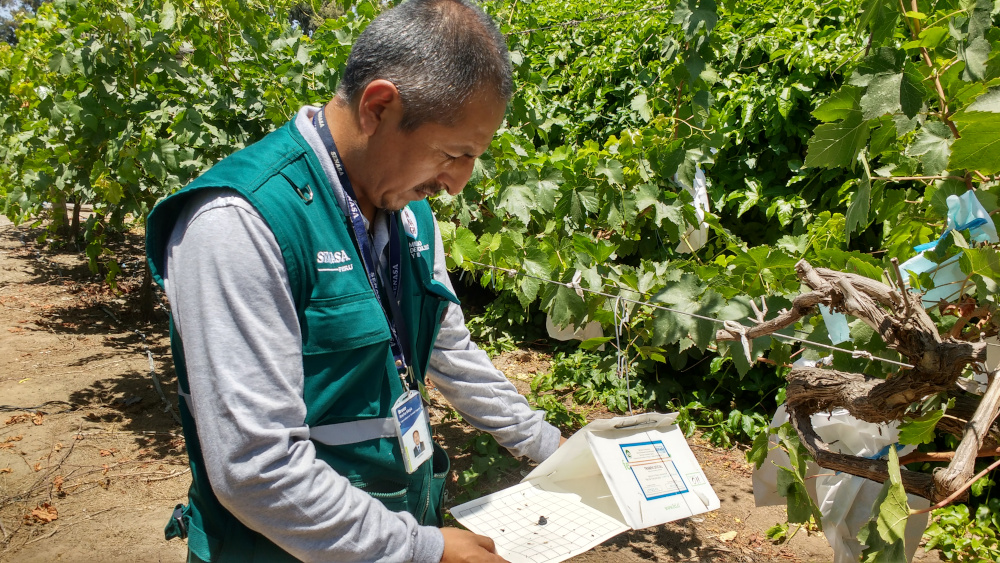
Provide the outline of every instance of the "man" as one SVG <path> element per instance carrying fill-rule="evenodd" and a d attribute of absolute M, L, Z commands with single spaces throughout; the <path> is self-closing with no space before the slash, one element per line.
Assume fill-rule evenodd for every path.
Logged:
<path fill-rule="evenodd" d="M 418 430 L 414 430 L 412 434 L 412 439 L 414 444 L 413 449 L 413 456 L 415 457 L 419 456 L 423 453 L 424 449 L 424 444 L 421 440 L 420 435 Z"/>
<path fill-rule="evenodd" d="M 436 444 L 432 460 L 410 468 L 402 455 L 401 417 L 423 416 L 413 390 L 426 374 L 468 422 L 491 433 L 512 452 L 540 462 L 560 445 L 559 431 L 545 422 L 471 341 L 446 271 L 440 234 L 425 198 L 441 190 L 458 194 L 469 180 L 475 159 L 487 149 L 511 96 L 511 69 L 503 37 L 485 14 L 465 0 L 409 0 L 373 21 L 354 46 L 336 97 L 322 109 L 304 107 L 294 120 L 257 143 L 225 159 L 186 188 L 157 205 L 148 221 L 147 248 L 151 269 L 171 302 L 173 351 L 182 400 L 180 405 L 193 476 L 188 507 L 177 507 L 167 537 L 188 536 L 189 561 L 499 561 L 491 539 L 453 528 L 438 528 L 447 458 Z"/>

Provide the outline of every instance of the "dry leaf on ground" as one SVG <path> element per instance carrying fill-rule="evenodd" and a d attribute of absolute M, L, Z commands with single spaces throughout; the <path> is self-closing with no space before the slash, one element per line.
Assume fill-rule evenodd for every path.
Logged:
<path fill-rule="evenodd" d="M 727 542 L 731 541 L 737 537 L 737 531 L 728 531 L 730 532 L 723 533 L 718 536 L 718 539 L 723 542 Z"/>
<path fill-rule="evenodd" d="M 58 512 L 56 508 L 48 503 L 43 503 L 35 509 L 25 516 L 26 523 L 43 523 L 41 524 L 49 523 L 57 519 L 58 519 Z"/>
<path fill-rule="evenodd" d="M 42 425 L 44 421 L 44 415 L 41 413 L 37 413 L 32 417 L 32 421 L 34 425 L 39 426 L 37 425 Z"/>
<path fill-rule="evenodd" d="M 8 467 L 4 467 L 6 468 L 0 468 L 0 474 L 3 474 L 12 473 L 12 468 Z"/>

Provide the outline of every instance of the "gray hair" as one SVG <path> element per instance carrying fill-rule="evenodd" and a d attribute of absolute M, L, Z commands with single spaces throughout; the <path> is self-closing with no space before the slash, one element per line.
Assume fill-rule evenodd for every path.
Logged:
<path fill-rule="evenodd" d="M 360 95 L 373 80 L 382 79 L 393 82 L 400 94 L 404 113 L 400 128 L 409 132 L 427 122 L 451 125 L 461 118 L 461 108 L 478 92 L 492 93 L 497 101 L 508 102 L 512 95 L 512 71 L 505 40 L 493 21 L 475 4 L 467 0 L 408 0 L 373 20 L 354 44 L 337 94 L 352 105 L 358 103 Z"/>

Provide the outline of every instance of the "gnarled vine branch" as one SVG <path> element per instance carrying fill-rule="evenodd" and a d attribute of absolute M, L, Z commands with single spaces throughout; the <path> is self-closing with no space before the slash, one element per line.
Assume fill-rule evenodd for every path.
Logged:
<path fill-rule="evenodd" d="M 880 335 L 888 347 L 904 356 L 912 366 L 883 379 L 825 368 L 795 368 L 788 375 L 786 407 L 792 424 L 809 452 L 820 466 L 882 482 L 888 479 L 887 462 L 835 452 L 814 430 L 811 420 L 813 414 L 844 408 L 854 417 L 872 423 L 899 421 L 912 404 L 934 394 L 945 392 L 956 398 L 955 404 L 940 421 L 937 428 L 963 439 L 948 467 L 933 475 L 903 471 L 902 480 L 907 492 L 938 502 L 961 488 L 972 474 L 976 456 L 981 449 L 1000 447 L 1000 428 L 994 424 L 1000 409 L 1000 378 L 992 377 L 986 394 L 980 397 L 961 391 L 956 384 L 969 365 L 985 362 L 987 345 L 983 342 L 967 342 L 949 335 L 942 337 L 922 305 L 918 294 L 857 275 L 813 267 L 805 260 L 796 265 L 797 276 L 812 290 L 794 298 L 791 309 L 782 311 L 773 319 L 758 323 L 745 332 L 748 338 L 765 336 L 792 325 L 821 305 L 860 318 Z M 740 334 L 724 329 L 717 332 L 718 341 L 740 340 Z"/>

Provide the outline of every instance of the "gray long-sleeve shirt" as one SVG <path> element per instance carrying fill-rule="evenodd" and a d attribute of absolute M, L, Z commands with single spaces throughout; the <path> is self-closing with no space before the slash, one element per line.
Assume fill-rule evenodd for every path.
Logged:
<path fill-rule="evenodd" d="M 300 330 L 281 252 L 269 227 L 249 202 L 231 190 L 206 190 L 192 198 L 174 228 L 168 244 L 164 282 L 178 332 L 183 340 L 192 408 L 209 477 L 218 500 L 242 522 L 303 561 L 439 561 L 444 548 L 440 530 L 419 525 L 410 514 L 392 512 L 316 458 L 305 420 Z M 543 421 L 542 412 L 534 411 L 470 339 L 460 307 L 449 306 L 430 360 L 428 375 L 440 391 L 471 424 L 492 434 L 513 453 L 542 461 L 558 447 L 559 431 Z M 347 206 L 331 162 L 310 122 L 314 107 L 299 111 L 295 123 L 322 163 L 343 210 Z M 450 287 L 440 234 L 436 232 L 434 278 Z M 375 219 L 375 250 L 380 256 L 388 239 L 384 220 Z"/>

